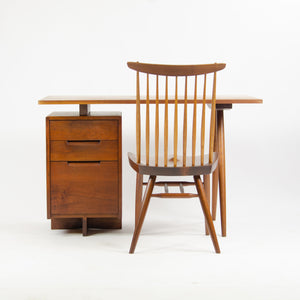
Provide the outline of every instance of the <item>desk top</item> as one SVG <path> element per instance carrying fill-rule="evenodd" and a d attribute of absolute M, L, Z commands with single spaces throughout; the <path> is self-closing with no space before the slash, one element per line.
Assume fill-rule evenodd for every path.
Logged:
<path fill-rule="evenodd" d="M 50 105 L 54 104 L 58 105 L 73 104 L 80 104 L 78 105 L 87 104 L 136 104 L 136 96 L 110 96 L 88 95 L 64 95 L 60 96 L 58 95 L 56 96 L 48 96 L 38 101 L 38 104 L 43 105 Z M 248 104 L 263 103 L 263 100 L 258 98 L 247 96 L 242 95 L 230 96 L 225 96 L 219 95 L 216 99 L 216 104 Z M 188 97 L 188 103 L 193 103 L 194 101 L 193 97 Z M 208 96 L 206 102 L 207 104 L 211 103 L 211 96 Z M 179 98 L 177 103 L 184 103 L 184 98 Z M 202 104 L 203 98 L 199 97 L 197 102 Z M 146 99 L 141 97 L 141 103 L 146 103 Z M 151 98 L 149 103 L 155 103 L 155 99 Z M 174 99 L 169 99 L 169 103 L 174 103 Z M 164 99 L 160 99 L 160 103 L 164 103 Z"/>

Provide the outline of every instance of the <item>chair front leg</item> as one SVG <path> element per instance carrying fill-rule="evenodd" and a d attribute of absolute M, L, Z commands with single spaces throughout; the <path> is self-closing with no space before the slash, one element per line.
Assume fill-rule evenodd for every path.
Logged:
<path fill-rule="evenodd" d="M 135 228 L 133 236 L 129 253 L 134 253 L 136 246 L 141 230 L 144 221 L 145 215 L 146 215 L 150 200 L 154 186 L 156 178 L 156 176 L 152 175 L 150 175 L 148 183 L 145 192 L 139 217 L 136 225 Z"/>
<path fill-rule="evenodd" d="M 202 208 L 208 228 L 214 247 L 216 253 L 220 253 L 220 250 L 214 226 L 211 215 L 209 209 L 207 205 L 206 195 L 205 192 L 204 187 L 200 178 L 200 176 L 196 175 L 198 176 L 194 176 L 194 179 L 196 187 L 199 197 Z"/>
<path fill-rule="evenodd" d="M 136 191 L 135 208 L 135 228 L 136 228 L 138 221 L 138 219 L 140 215 L 142 205 L 142 201 L 143 183 L 143 175 L 138 173 L 136 175 Z"/>

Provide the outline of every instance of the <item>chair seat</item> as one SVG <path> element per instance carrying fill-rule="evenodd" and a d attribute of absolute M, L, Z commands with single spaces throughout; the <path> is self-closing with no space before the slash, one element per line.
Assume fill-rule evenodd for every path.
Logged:
<path fill-rule="evenodd" d="M 174 176 L 182 176 L 203 175 L 212 173 L 216 168 L 218 164 L 218 155 L 215 151 L 213 154 L 213 162 L 209 163 L 208 155 L 204 155 L 204 163 L 202 166 L 200 162 L 200 157 L 196 157 L 194 167 L 192 164 L 192 157 L 186 156 L 186 166 L 183 166 L 182 156 L 177 158 L 177 165 L 178 166 L 174 167 L 174 157 L 169 157 L 167 165 L 165 168 L 163 158 L 159 158 L 158 165 L 159 166 L 155 166 L 155 161 L 154 157 L 149 157 L 149 165 L 146 165 L 146 161 L 145 157 L 141 156 L 141 162 L 137 163 L 136 155 L 130 152 L 129 151 L 128 156 L 129 162 L 132 168 L 137 172 L 141 174 L 148 175 Z"/>

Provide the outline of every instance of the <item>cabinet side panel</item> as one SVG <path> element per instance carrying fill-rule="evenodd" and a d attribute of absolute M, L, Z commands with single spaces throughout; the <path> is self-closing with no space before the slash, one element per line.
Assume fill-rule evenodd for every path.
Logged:
<path fill-rule="evenodd" d="M 50 188 L 51 184 L 50 179 L 51 178 L 50 173 L 51 172 L 50 167 L 50 121 L 48 117 L 46 119 L 46 172 L 47 190 L 47 218 L 50 219 L 51 217 L 51 205 L 50 200 L 51 202 Z"/>
<path fill-rule="evenodd" d="M 119 213 L 120 223 L 120 227 L 122 227 L 122 118 L 120 115 L 119 120 L 118 136 L 119 144 L 119 165 L 118 163 L 119 171 L 118 169 L 119 175 Z"/>

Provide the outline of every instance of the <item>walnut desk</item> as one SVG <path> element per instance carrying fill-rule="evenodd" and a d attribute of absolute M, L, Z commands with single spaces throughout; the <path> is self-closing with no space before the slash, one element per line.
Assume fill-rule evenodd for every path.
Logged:
<path fill-rule="evenodd" d="M 51 221 L 51 229 L 76 228 L 82 227 L 83 235 L 87 234 L 87 227 L 106 228 L 121 228 L 122 208 L 122 152 L 121 114 L 94 113 L 90 111 L 90 104 L 136 104 L 136 96 L 49 96 L 37 101 L 41 105 L 61 105 L 72 104 L 79 105 L 79 112 L 67 113 L 53 113 L 46 118 L 47 153 L 47 216 Z M 216 103 L 217 114 L 216 119 L 216 137 L 215 149 L 219 154 L 219 172 L 215 172 L 212 181 L 212 189 L 209 180 L 205 188 L 210 200 L 210 189 L 212 193 L 212 218 L 216 220 L 216 211 L 218 184 L 220 184 L 219 190 L 222 236 L 226 236 L 226 192 L 225 159 L 224 110 L 232 109 L 233 105 L 263 103 L 262 99 L 245 96 L 217 96 Z M 178 99 L 178 103 L 184 103 L 184 99 Z M 188 99 L 188 103 L 193 103 L 194 99 Z M 141 103 L 146 103 L 146 99 L 141 99 Z M 210 104 L 211 100 L 207 98 L 206 103 Z M 198 98 L 198 103 L 202 103 L 202 99 Z M 175 103 L 171 98 L 168 103 Z"/>

